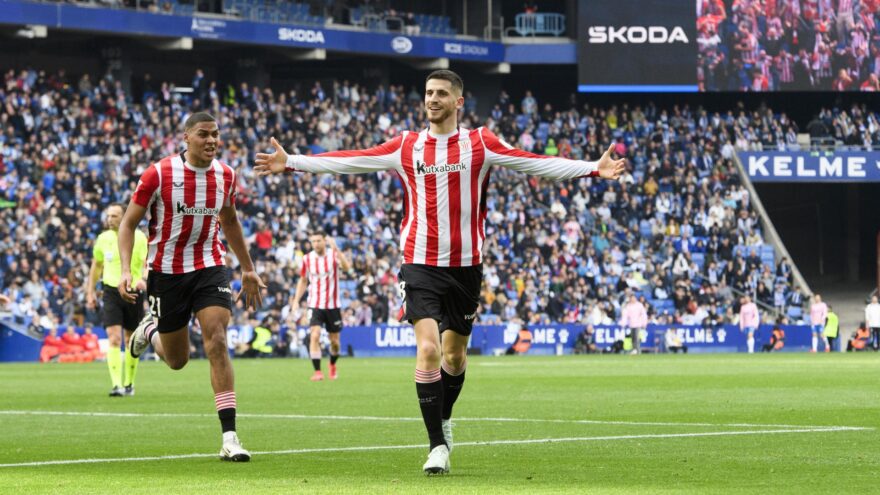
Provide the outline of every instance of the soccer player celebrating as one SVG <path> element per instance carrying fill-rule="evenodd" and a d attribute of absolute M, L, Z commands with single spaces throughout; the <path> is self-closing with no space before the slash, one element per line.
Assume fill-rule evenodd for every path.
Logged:
<path fill-rule="evenodd" d="M 127 349 L 132 334 L 144 315 L 143 306 L 147 272 L 145 262 L 147 255 L 147 239 L 141 230 L 134 229 L 134 246 L 131 258 L 130 273 L 139 274 L 134 286 L 137 292 L 134 303 L 121 299 L 118 289 L 122 271 L 117 239 L 117 234 L 124 211 L 124 206 L 112 203 L 105 211 L 107 228 L 96 240 L 93 249 L 93 256 L 86 288 L 86 306 L 93 310 L 96 306 L 95 287 L 100 276 L 103 284 L 103 320 L 109 343 L 109 347 L 106 357 L 112 384 L 110 397 L 130 396 L 134 395 L 134 381 L 139 360 L 126 351 L 124 361 L 125 366 L 124 381 L 122 374 L 120 346 L 122 339 L 122 329 L 124 328 L 125 348 Z"/>
<path fill-rule="evenodd" d="M 488 182 L 492 165 L 496 165 L 534 175 L 560 180 L 584 177 L 618 178 L 624 170 L 624 160 L 611 159 L 612 147 L 607 150 L 598 162 L 577 161 L 533 154 L 513 148 L 486 128 L 468 129 L 458 127 L 458 112 L 464 104 L 462 79 L 450 70 L 437 70 L 426 78 L 424 101 L 429 128 L 416 132 L 405 131 L 390 141 L 366 150 L 328 152 L 312 156 L 288 155 L 275 139 L 270 140 L 275 152 L 257 154 L 255 170 L 261 175 L 285 172 L 363 173 L 394 169 L 405 187 L 405 214 L 402 222 L 400 246 L 403 257 L 399 278 L 405 304 L 405 318 L 414 324 L 417 344 L 415 379 L 418 399 L 430 442 L 428 458 L 422 469 L 429 474 L 447 473 L 450 467 L 449 454 L 453 445 L 451 415 L 453 406 L 462 389 L 466 367 L 466 348 L 477 313 L 482 276 L 482 249 Z"/>
<path fill-rule="evenodd" d="M 298 305 L 308 285 L 309 292 L 308 299 L 310 334 L 310 355 L 315 372 L 310 379 L 314 381 L 320 381 L 324 378 L 321 369 L 321 354 L 320 338 L 322 325 L 327 331 L 330 339 L 330 354 L 329 377 L 332 381 L 338 378 L 336 365 L 340 349 L 340 333 L 342 329 L 341 305 L 339 293 L 339 268 L 347 272 L 351 267 L 350 261 L 338 248 L 332 235 L 325 237 L 322 233 L 314 231 L 308 236 L 312 249 L 303 259 L 300 278 L 297 284 L 293 304 Z"/>
<path fill-rule="evenodd" d="M 150 313 L 135 330 L 128 351 L 137 358 L 150 344 L 171 369 L 179 370 L 188 363 L 190 348 L 188 326 L 193 313 L 198 320 L 203 334 L 204 347 L 209 360 L 216 407 L 223 432 L 221 460 L 248 461 L 251 456 L 241 445 L 236 433 L 236 402 L 233 371 L 226 342 L 226 328 L 230 320 L 232 303 L 229 276 L 224 259 L 226 251 L 219 238 L 220 227 L 242 268 L 242 291 L 247 306 L 259 307 L 261 303 L 260 289 L 265 286 L 254 269 L 235 209 L 236 179 L 233 169 L 216 159 L 219 143 L 219 131 L 215 118 L 203 111 L 191 115 L 184 123 L 185 152 L 164 158 L 151 166 L 142 175 L 119 228 L 118 234 L 122 268 L 119 291 L 123 299 L 134 302 L 135 296 L 127 290 L 131 285 L 130 263 L 135 228 L 149 210 L 149 272 L 147 290 Z"/>

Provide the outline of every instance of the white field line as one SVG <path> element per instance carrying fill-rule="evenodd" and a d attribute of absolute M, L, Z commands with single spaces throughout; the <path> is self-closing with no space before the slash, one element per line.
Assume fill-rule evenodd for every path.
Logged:
<path fill-rule="evenodd" d="M 470 446 L 520 445 L 527 444 L 604 441 L 704 437 L 751 435 L 764 435 L 798 433 L 820 433 L 864 430 L 869 428 L 851 427 L 830 427 L 824 428 L 769 430 L 757 430 L 656 434 L 557 438 L 510 440 L 499 440 L 464 442 L 456 442 L 455 447 Z M 112 458 L 93 458 L 40 461 L 0 464 L 0 468 L 34 467 L 61 465 L 151 461 L 218 457 L 218 454 L 194 453 L 186 454 L 142 457 Z M 253 452 L 252 455 L 279 455 L 346 452 L 416 449 L 426 449 L 426 444 L 414 444 L 412 445 L 388 445 L 278 450 L 274 451 Z"/>
<path fill-rule="evenodd" d="M 832 425 L 801 425 L 779 424 L 675 422 L 642 422 L 603 420 L 578 420 L 556 419 L 488 417 L 455 417 L 454 422 L 496 422 L 529 423 L 582 424 L 607 425 L 642 426 L 717 427 L 771 428 L 802 429 L 850 428 L 873 429 L 857 427 Z M 215 418 L 217 414 L 197 413 L 147 413 L 113 412 L 63 411 L 27 410 L 0 410 L 0 415 L 26 415 L 65 416 L 141 418 L 146 417 L 167 418 L 172 417 Z M 251 413 L 237 413 L 237 417 L 242 418 L 320 420 L 355 421 L 422 422 L 423 418 L 413 417 L 354 416 L 338 415 L 271 414 Z"/>

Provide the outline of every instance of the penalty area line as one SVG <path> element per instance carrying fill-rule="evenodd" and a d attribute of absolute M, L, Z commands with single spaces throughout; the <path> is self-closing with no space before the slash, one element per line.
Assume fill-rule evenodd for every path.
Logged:
<path fill-rule="evenodd" d="M 823 433 L 865 430 L 869 428 L 853 427 L 829 427 L 825 428 L 762 430 L 750 430 L 705 432 L 629 435 L 583 437 L 475 441 L 455 443 L 455 447 L 470 446 L 474 447 L 485 446 L 516 445 L 552 443 L 559 443 L 657 439 L 757 435 L 792 434 L 801 433 Z M 0 464 L 0 468 L 33 467 L 64 465 L 154 461 L 218 457 L 218 454 L 192 453 L 186 454 L 117 458 L 92 458 L 23 462 Z M 426 449 L 426 444 L 412 444 L 410 445 L 387 445 L 294 449 L 252 452 L 256 456 L 287 455 L 319 453 L 334 453 L 414 449 Z"/>

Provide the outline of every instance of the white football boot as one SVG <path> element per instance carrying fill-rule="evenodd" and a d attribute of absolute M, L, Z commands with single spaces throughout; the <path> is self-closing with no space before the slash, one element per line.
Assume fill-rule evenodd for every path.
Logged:
<path fill-rule="evenodd" d="M 438 474 L 446 474 L 450 472 L 449 450 L 446 445 L 439 445 L 430 451 L 427 461 L 423 466 L 424 472 L 429 475 Z"/>
<path fill-rule="evenodd" d="M 148 312 L 140 322 L 132 334 L 129 345 L 129 352 L 132 357 L 139 358 L 148 347 L 150 343 L 146 333 L 146 329 L 153 322 L 152 317 Z"/>
<path fill-rule="evenodd" d="M 240 462 L 248 462 L 251 456 L 249 452 L 243 448 L 236 434 L 233 430 L 232 432 L 223 433 L 223 445 L 220 454 L 220 459 L 225 461 Z"/>

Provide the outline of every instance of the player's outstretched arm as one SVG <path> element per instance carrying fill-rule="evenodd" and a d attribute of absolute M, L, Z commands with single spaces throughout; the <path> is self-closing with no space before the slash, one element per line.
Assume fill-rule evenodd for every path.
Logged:
<path fill-rule="evenodd" d="M 270 143 L 274 149 L 273 153 L 256 153 L 254 169 L 258 176 L 265 176 L 273 174 L 278 174 L 287 171 L 286 165 L 289 157 L 288 153 L 284 149 L 272 136 Z"/>
<path fill-rule="evenodd" d="M 600 159 L 596 162 L 573 160 L 551 156 L 538 155 L 522 150 L 514 148 L 485 128 L 481 128 L 479 132 L 485 148 L 487 162 L 522 172 L 528 174 L 556 180 L 564 180 L 590 176 L 613 180 L 619 179 L 625 168 L 625 159 L 615 160 L 611 157 L 613 145 L 609 147 Z"/>
<path fill-rule="evenodd" d="M 243 294 L 245 297 L 245 306 L 257 309 L 262 306 L 262 298 L 261 289 L 266 287 L 256 272 L 248 250 L 234 204 L 233 202 L 221 209 L 219 217 L 220 224 L 229 245 L 239 261 L 242 272 L 242 289 L 238 296 L 239 300 Z"/>
<path fill-rule="evenodd" d="M 269 140 L 273 148 L 273 153 L 260 153 L 256 155 L 254 169 L 259 177 L 289 171 L 340 174 L 352 174 L 376 172 L 400 167 L 400 151 L 403 140 L 402 135 L 380 145 L 368 149 L 344 151 L 335 151 L 308 156 L 288 154 L 274 137 Z"/>

